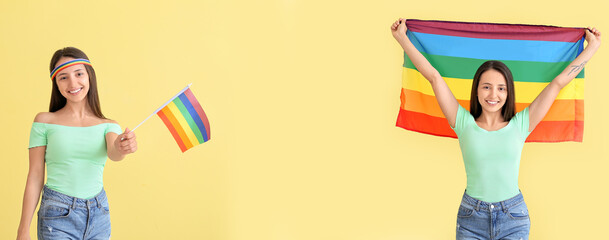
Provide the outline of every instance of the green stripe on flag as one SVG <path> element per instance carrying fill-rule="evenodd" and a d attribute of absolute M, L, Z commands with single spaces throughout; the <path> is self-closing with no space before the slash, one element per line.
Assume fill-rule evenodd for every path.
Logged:
<path fill-rule="evenodd" d="M 178 96 L 173 101 L 180 111 L 181 113 L 184 117 L 197 138 L 199 142 L 199 143 L 203 143 L 204 139 L 197 125 L 192 117 Z"/>
<path fill-rule="evenodd" d="M 564 70 L 571 62 L 556 62 L 552 63 L 546 62 L 520 61 L 508 61 L 504 60 L 500 62 L 504 62 L 510 69 L 514 77 L 514 81 L 521 82 L 550 82 Z M 472 79 L 480 65 L 488 60 L 436 55 L 422 53 L 425 58 L 438 70 L 443 77 L 466 79 Z M 405 54 L 404 57 L 405 60 L 403 66 L 407 68 L 416 69 L 412 62 Z M 584 78 L 584 71 L 582 70 L 575 78 Z"/>

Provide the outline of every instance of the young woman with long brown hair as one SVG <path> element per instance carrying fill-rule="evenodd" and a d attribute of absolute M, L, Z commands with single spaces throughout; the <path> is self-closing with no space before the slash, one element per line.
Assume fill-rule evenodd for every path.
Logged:
<path fill-rule="evenodd" d="M 110 239 L 110 221 L 108 201 L 103 186 L 103 171 L 107 157 L 115 161 L 121 161 L 125 156 L 138 150 L 135 134 L 127 128 L 123 133 L 117 122 L 106 118 L 101 111 L 97 89 L 97 81 L 94 69 L 86 54 L 77 48 L 68 47 L 55 51 L 50 64 L 52 90 L 49 111 L 37 114 L 31 129 L 29 147 L 29 171 L 26 184 L 17 239 L 30 239 L 30 224 L 42 191 L 42 195 L 38 217 L 38 239 Z M 46 165 L 46 185 L 45 182 L 45 163 Z"/>
<path fill-rule="evenodd" d="M 394 37 L 402 47 L 419 72 L 429 81 L 441 109 L 450 126 L 458 136 L 467 175 L 467 186 L 458 213 L 456 239 L 528 239 L 530 227 L 530 220 L 527 207 L 518 186 L 518 176 L 520 159 L 525 140 L 545 116 L 562 88 L 575 78 L 598 49 L 601 42 L 601 34 L 596 28 L 586 32 L 585 39 L 589 44 L 572 63 L 549 83 L 529 106 L 521 112 L 515 113 L 514 84 L 512 74 L 506 65 L 498 61 L 489 61 L 482 64 L 475 74 L 472 85 L 469 112 L 460 105 L 440 74 L 416 48 L 407 37 L 405 19 L 400 19 L 391 25 L 391 30 Z"/>

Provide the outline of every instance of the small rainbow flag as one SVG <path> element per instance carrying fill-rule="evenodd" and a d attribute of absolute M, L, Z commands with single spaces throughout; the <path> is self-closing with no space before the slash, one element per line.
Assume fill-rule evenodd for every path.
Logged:
<path fill-rule="evenodd" d="M 550 26 L 480 23 L 414 20 L 410 19 L 405 22 L 408 28 L 407 35 L 415 46 L 441 74 L 457 99 L 460 105 L 468 109 L 473 76 L 480 65 L 487 60 L 499 60 L 506 64 L 513 73 L 516 97 L 516 111 L 520 111 L 527 107 L 547 85 L 567 67 L 583 50 L 585 28 L 567 28 Z M 404 56 L 401 98 L 401 105 L 396 125 L 405 129 L 433 135 L 457 138 L 441 111 L 429 82 L 421 75 L 405 53 Z M 583 138 L 584 112 L 584 70 L 562 90 L 545 117 L 528 137 L 527 142 L 551 142 L 574 141 L 581 142 Z"/>
<path fill-rule="evenodd" d="M 157 114 L 162 120 L 169 130 L 182 151 L 183 152 L 197 145 L 205 142 L 210 139 L 210 128 L 208 120 L 204 111 L 190 89 L 190 83 L 186 88 L 179 93 L 157 112 Z"/>
<path fill-rule="evenodd" d="M 191 83 L 189 85 L 164 104 L 134 128 L 130 131 L 134 131 L 153 115 L 157 114 L 168 128 L 181 150 L 183 152 L 210 139 L 210 126 L 206 115 L 201 106 L 190 89 Z"/>

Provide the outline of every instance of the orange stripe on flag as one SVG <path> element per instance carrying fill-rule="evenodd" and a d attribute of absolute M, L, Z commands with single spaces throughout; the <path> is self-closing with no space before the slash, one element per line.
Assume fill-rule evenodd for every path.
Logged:
<path fill-rule="evenodd" d="M 165 112 L 164 113 L 168 118 L 171 123 L 175 128 L 180 138 L 184 143 L 184 144 L 187 150 L 193 147 L 193 144 L 189 141 L 188 137 L 184 131 L 184 130 L 177 120 L 174 115 L 169 109 L 170 108 L 164 107 L 161 111 Z"/>
<path fill-rule="evenodd" d="M 176 130 L 167 117 L 163 112 L 164 111 L 158 111 L 157 114 L 161 119 L 169 130 L 172 135 L 179 146 L 182 152 L 185 152 L 187 149 Z"/>
<path fill-rule="evenodd" d="M 432 116 L 445 118 L 438 103 L 434 96 L 427 95 L 420 92 L 402 88 L 401 101 L 402 99 L 401 108 L 405 110 L 426 114 Z M 584 100 L 572 99 L 556 99 L 552 106 L 542 121 L 570 121 L 574 120 L 579 121 L 583 121 Z M 529 103 L 516 103 L 516 111 L 518 112 L 523 110 L 531 104 Z M 458 100 L 460 105 L 469 110 L 469 100 Z"/>

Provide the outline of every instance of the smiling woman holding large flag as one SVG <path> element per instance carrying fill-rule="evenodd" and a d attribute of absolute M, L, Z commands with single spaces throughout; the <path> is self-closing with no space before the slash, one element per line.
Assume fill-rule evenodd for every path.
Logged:
<path fill-rule="evenodd" d="M 443 116 L 459 139 L 467 176 L 467 186 L 458 212 L 457 225 L 457 239 L 528 239 L 530 224 L 528 210 L 518 186 L 518 177 L 520 157 L 524 143 L 529 135 L 542 121 L 563 89 L 578 75 L 600 46 L 601 33 L 595 29 L 569 29 L 545 26 L 429 21 L 409 20 L 411 24 L 406 23 L 406 19 L 400 19 L 391 26 L 392 34 L 401 46 L 414 67 L 404 74 L 427 80 L 431 86 L 432 91 L 425 91 L 426 86 L 407 85 L 406 97 L 403 90 L 402 99 L 409 97 L 420 99 L 435 98 Z M 527 107 L 516 113 L 515 82 L 524 79 L 514 79 L 511 71 L 502 61 L 491 61 L 498 58 L 516 63 L 524 69 L 545 66 L 553 69 L 552 62 L 564 62 L 565 55 L 571 62 L 548 83 Z M 462 107 L 448 84 L 463 80 L 448 76 L 464 69 L 450 66 L 463 66 L 463 62 L 475 62 L 487 58 L 473 75 L 469 105 L 469 111 Z M 398 121 L 420 121 L 426 126 L 412 130 L 448 137 L 448 133 L 435 131 L 442 128 L 446 121 L 434 121 L 440 116 L 435 116 L 424 106 L 416 108 L 426 110 L 422 113 L 415 112 L 411 103 L 408 110 L 401 111 Z M 576 44 L 562 43 L 566 36 L 575 34 L 575 43 L 584 36 L 588 46 L 579 52 Z M 575 54 L 564 55 L 553 51 L 564 46 L 574 46 Z M 440 73 L 426 57 L 443 55 L 434 59 L 434 64 L 442 61 L 447 64 Z M 521 54 L 528 46 L 532 51 L 542 53 L 526 59 Z M 434 47 L 423 47 L 423 41 L 434 42 Z M 545 79 L 526 79 L 531 82 L 541 81 Z M 417 105 L 431 105 L 420 101 Z M 414 30 L 407 32 L 407 25 Z M 524 84 L 529 87 L 536 84 Z"/>
<path fill-rule="evenodd" d="M 23 202 L 22 213 L 18 231 L 18 239 L 30 239 L 29 231 L 32 218 L 42 191 L 42 198 L 38 215 L 38 239 L 109 239 L 111 230 L 108 201 L 103 186 L 103 171 L 107 157 L 115 161 L 123 160 L 126 155 L 134 152 L 138 149 L 135 134 L 127 129 L 123 132 L 117 122 L 106 118 L 101 111 L 99 102 L 95 72 L 87 56 L 81 50 L 71 47 L 57 50 L 51 60 L 50 69 L 51 73 L 52 91 L 49 112 L 40 113 L 35 117 L 30 134 L 29 151 L 29 169 Z M 44 186 L 45 162 L 47 171 L 47 180 Z"/>

